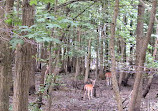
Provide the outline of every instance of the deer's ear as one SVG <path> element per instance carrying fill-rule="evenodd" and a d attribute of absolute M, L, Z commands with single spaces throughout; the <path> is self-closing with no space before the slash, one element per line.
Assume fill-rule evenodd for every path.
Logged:
<path fill-rule="evenodd" d="M 92 80 L 92 79 L 89 80 L 92 82 L 96 81 L 96 79 Z"/>

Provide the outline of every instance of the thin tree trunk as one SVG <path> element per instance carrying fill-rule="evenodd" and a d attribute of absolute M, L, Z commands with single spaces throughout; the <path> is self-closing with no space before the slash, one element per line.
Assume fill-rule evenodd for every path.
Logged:
<path fill-rule="evenodd" d="M 104 66 L 103 68 L 104 64 L 103 59 L 103 39 L 104 33 L 103 32 L 103 28 L 104 27 L 100 28 L 101 32 L 100 43 L 100 55 L 99 53 L 100 57 L 100 65 L 99 70 L 100 68 L 99 73 L 99 75 L 104 75 L 103 72 L 104 68 L 103 70 Z"/>
<path fill-rule="evenodd" d="M 29 94 L 35 94 L 35 90 L 36 92 L 35 87 L 35 76 L 36 64 L 36 60 L 33 58 L 31 58 L 31 63 L 32 61 L 31 66 L 31 74 L 29 76 Z M 31 49 L 29 49 L 33 52 L 31 52 L 33 57 L 34 56 L 35 56 L 37 52 L 37 50 L 35 46 L 36 45 L 32 45 L 31 43 Z M 31 14 L 33 15 L 30 15 L 30 19 L 32 19 L 31 24 L 32 26 L 34 23 L 34 18 L 33 20 L 35 13 L 34 12 L 35 8 L 34 10 L 35 7 L 33 6 L 32 8 L 33 12 Z"/>
<path fill-rule="evenodd" d="M 81 74 L 84 75 L 85 75 L 85 57 L 84 55 L 81 59 L 81 66 L 82 64 L 81 69 Z"/>
<path fill-rule="evenodd" d="M 149 92 L 152 82 L 153 78 L 153 74 L 149 76 L 151 77 L 148 79 L 148 81 L 147 85 L 144 91 L 142 96 L 143 96 L 144 99 Z M 149 74 L 150 74 L 150 73 L 149 72 Z"/>
<path fill-rule="evenodd" d="M 77 79 L 77 75 L 78 76 L 80 71 L 79 62 L 79 58 L 77 58 L 76 61 L 76 71 L 74 80 L 76 83 Z"/>
<path fill-rule="evenodd" d="M 51 76 L 48 89 L 48 93 L 47 106 L 47 111 L 51 111 L 52 97 L 52 86 L 53 88 L 52 83 L 52 78 Z M 51 51 L 52 47 L 52 42 L 50 42 L 49 47 L 49 75 L 53 76 L 52 73 L 52 49 Z M 52 33 L 54 33 L 53 31 Z"/>
<path fill-rule="evenodd" d="M 118 111 L 123 111 L 123 108 L 121 96 L 119 92 L 119 89 L 116 76 L 116 68 L 115 70 L 116 66 L 115 53 L 114 45 L 115 35 L 115 33 L 116 21 L 119 9 L 119 0 L 115 0 L 115 5 L 114 14 L 112 20 L 111 27 L 111 31 L 110 46 L 111 57 L 112 65 L 111 69 L 112 75 L 112 83 L 113 83 L 112 85 L 114 92 L 117 103 Z"/>
<path fill-rule="evenodd" d="M 143 41 L 144 36 L 143 38 L 144 35 L 143 30 L 143 19 L 144 9 L 146 8 L 142 7 L 141 6 L 140 10 L 138 5 L 138 16 L 140 11 L 140 18 L 138 17 L 139 20 L 137 24 L 138 28 L 137 26 L 137 31 L 136 46 L 136 58 L 135 65 L 139 67 L 136 69 L 135 78 L 135 83 L 136 81 L 136 76 L 139 75 L 140 75 L 139 82 L 137 85 L 139 85 L 138 89 L 136 90 L 138 91 L 136 95 L 135 102 L 134 110 L 139 111 L 140 109 L 141 101 L 142 85 L 143 75 L 142 77 L 143 72 L 142 74 L 143 69 L 142 66 L 144 66 L 145 58 L 141 58 L 142 54 L 141 56 L 142 45 L 144 40 Z M 133 93 L 132 94 L 136 93 L 135 92 L 134 87 L 133 89 Z M 144 61 L 139 61 L 142 59 Z M 133 97 L 131 100 L 132 102 Z"/>
<path fill-rule="evenodd" d="M 46 111 L 51 111 L 52 97 L 52 92 L 53 88 L 52 84 L 56 82 L 56 75 L 59 71 L 58 66 L 59 60 L 60 56 L 59 58 L 60 54 L 60 50 L 56 51 L 58 52 L 56 55 L 56 60 L 57 58 L 56 63 L 56 64 L 54 72 L 53 71 L 54 77 L 54 81 L 52 81 L 52 77 L 50 79 L 48 89 L 48 93 L 47 106 Z M 49 74 L 52 76 L 53 76 L 52 73 L 52 61 L 53 63 L 52 56 L 52 49 L 51 51 L 52 47 L 52 42 L 50 42 L 49 49 Z M 55 15 L 57 10 L 56 9 L 57 3 L 58 5 L 58 0 L 55 0 L 55 11 L 54 9 Z M 52 37 L 55 36 L 54 31 L 55 30 L 53 27 L 52 32 L 52 36 L 51 34 Z"/>
<path fill-rule="evenodd" d="M 89 39 L 88 48 L 88 52 L 86 66 L 86 71 L 85 76 L 84 83 L 86 83 L 88 79 L 90 66 L 91 52 L 91 38 Z"/>
<path fill-rule="evenodd" d="M 124 57 L 125 49 L 125 44 L 122 38 L 121 40 L 121 54 L 122 58 L 120 62 L 121 63 L 125 62 L 124 61 Z M 125 75 L 124 76 L 124 72 L 120 72 L 119 81 L 119 89 L 121 89 L 122 81 Z"/>
<path fill-rule="evenodd" d="M 97 49 L 100 47 L 96 46 L 96 66 L 95 77 L 97 80 L 98 74 L 98 65 L 99 57 L 98 59 L 99 53 L 98 55 L 99 50 Z M 99 35 L 97 38 L 97 44 L 99 44 Z"/>
<path fill-rule="evenodd" d="M 29 94 L 35 94 L 36 89 L 35 88 L 35 76 L 36 66 L 36 62 L 35 58 L 32 58 L 31 69 L 31 73 L 29 77 L 29 82 L 30 80 L 29 85 Z M 32 55 L 35 56 L 37 52 L 36 51 L 36 47 L 32 45 L 31 51 L 32 49 Z"/>
<path fill-rule="evenodd" d="M 47 68 L 47 64 L 43 63 L 38 63 L 41 64 L 40 68 L 41 66 L 40 70 L 41 69 L 40 84 L 40 87 L 41 89 L 44 88 L 44 78 L 47 70 L 46 66 Z M 41 90 L 39 90 L 38 95 L 37 102 L 36 100 L 37 106 L 37 108 L 40 109 L 43 103 L 42 101 L 43 91 Z M 41 50 L 41 56 L 38 57 L 45 60 L 47 59 L 47 48 L 43 46 L 42 45 L 42 50 L 40 49 L 38 50 Z"/>
<path fill-rule="evenodd" d="M 77 87 L 77 76 L 79 75 L 80 71 L 80 67 L 79 62 L 80 64 L 80 58 L 78 56 L 76 59 L 76 71 L 74 79 L 75 84 L 74 82 L 74 86 Z M 81 38 L 80 40 L 81 33 L 79 28 L 78 30 L 78 40 L 77 40 L 79 44 L 78 47 L 78 51 L 80 48 L 80 42 Z"/>

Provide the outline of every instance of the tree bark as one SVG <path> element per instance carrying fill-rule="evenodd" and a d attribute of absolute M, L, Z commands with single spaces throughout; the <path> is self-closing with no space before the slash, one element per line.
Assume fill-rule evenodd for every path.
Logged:
<path fill-rule="evenodd" d="M 100 49 L 99 53 L 100 51 L 99 57 L 100 55 L 100 64 L 99 71 L 99 75 L 104 75 L 103 72 L 104 68 L 103 65 L 104 67 L 103 56 L 103 40 L 104 32 L 103 34 L 104 30 L 103 28 L 105 26 L 103 26 L 101 27 L 100 28 L 101 33 L 100 40 Z"/>
<path fill-rule="evenodd" d="M 80 57 L 77 57 L 76 60 L 76 71 L 75 75 L 74 80 L 75 83 L 73 84 L 75 88 L 76 86 L 77 88 L 77 77 L 80 73 Z M 81 36 L 80 38 L 81 34 L 80 29 L 78 29 L 78 40 L 77 40 L 79 44 L 78 47 L 78 51 L 80 48 L 80 42 L 81 38 L 80 40 Z"/>
<path fill-rule="evenodd" d="M 36 62 L 35 58 L 32 58 L 31 69 L 31 73 L 29 77 L 29 82 L 30 80 L 29 85 L 29 94 L 35 94 L 36 89 L 35 88 L 35 76 L 36 66 Z M 32 45 L 31 44 L 32 56 L 35 56 L 37 52 L 36 51 L 36 47 Z"/>
<path fill-rule="evenodd" d="M 0 39 L 1 37 L 0 42 L 0 111 L 8 111 L 9 109 L 9 97 L 11 76 L 12 78 L 11 71 L 11 63 L 12 59 L 10 46 L 9 41 L 5 41 L 5 39 L 10 39 L 11 27 L 12 29 L 11 24 L 5 24 L 4 19 L 5 21 L 5 15 L 4 17 L 5 11 L 6 8 L 7 15 L 10 15 L 10 13 L 12 10 L 14 2 L 14 0 L 6 0 L 6 7 L 4 7 L 4 1 L 2 0 L 0 0 L 0 20 L 3 20 L 0 23 L 0 29 L 1 27 L 0 34 Z M 3 29 L 5 30 L 2 30 Z"/>
<path fill-rule="evenodd" d="M 54 78 L 51 77 L 49 81 L 49 82 L 48 86 L 49 84 L 48 88 L 48 93 L 47 106 L 47 111 L 51 111 L 52 97 L 52 86 L 53 88 L 52 83 L 52 79 Z M 54 76 L 52 74 L 52 49 L 51 51 L 52 47 L 52 42 L 50 42 L 49 47 L 49 74 L 50 76 Z M 51 32 L 54 33 L 54 32 L 55 31 Z M 48 75 L 47 74 L 47 76 L 48 76 Z"/>
<path fill-rule="evenodd" d="M 118 111 L 123 111 L 123 108 L 121 96 L 119 92 L 119 89 L 116 76 L 116 67 L 115 52 L 114 45 L 115 37 L 115 33 L 116 21 L 119 9 L 119 0 L 115 0 L 115 5 L 114 14 L 112 19 L 111 28 L 111 32 L 110 45 L 110 49 L 111 57 L 112 65 L 111 69 L 112 75 L 112 85 L 116 99 L 117 103 Z"/>
<path fill-rule="evenodd" d="M 16 57 L 15 61 L 16 67 L 16 72 L 14 84 L 14 88 L 13 105 L 13 111 L 28 111 L 28 103 L 29 85 L 29 78 L 31 71 L 31 65 L 30 65 L 32 62 L 32 56 L 31 45 L 29 43 L 25 43 L 22 45 L 23 44 L 18 44 L 16 50 Z M 25 26 L 29 26 L 33 25 L 33 23 L 34 19 L 32 15 L 34 15 L 34 6 L 30 6 L 29 4 L 29 0 L 23 0 L 22 18 L 22 25 Z M 23 32 L 22 35 L 28 34 L 27 33 L 27 32 Z"/>
<path fill-rule="evenodd" d="M 124 58 L 125 48 L 126 46 L 122 38 L 121 40 L 121 52 L 122 60 L 121 58 L 120 63 L 123 63 L 124 62 Z M 121 89 L 122 81 L 123 80 L 125 75 L 124 72 L 120 72 L 119 79 L 119 89 Z"/>
<path fill-rule="evenodd" d="M 96 66 L 95 77 L 97 80 L 98 74 L 98 69 L 99 57 L 98 59 L 99 53 L 98 55 L 99 51 L 99 47 L 97 45 L 96 48 Z M 99 35 L 97 38 L 97 44 L 99 44 Z M 98 30 L 99 30 L 99 29 L 98 28 Z"/>
<path fill-rule="evenodd" d="M 88 52 L 86 66 L 86 71 L 85 76 L 84 83 L 86 83 L 88 79 L 90 66 L 91 52 L 91 39 L 90 37 L 88 44 Z"/>

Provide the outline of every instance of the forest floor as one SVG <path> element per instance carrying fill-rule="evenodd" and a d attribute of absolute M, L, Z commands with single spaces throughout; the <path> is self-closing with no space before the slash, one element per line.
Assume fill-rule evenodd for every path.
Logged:
<path fill-rule="evenodd" d="M 62 84 L 59 90 L 55 91 L 52 92 L 52 111 L 117 111 L 117 105 L 115 100 L 113 91 L 111 87 L 110 86 L 106 86 L 106 84 L 105 80 L 97 80 L 96 83 L 95 88 L 96 86 L 96 96 L 89 100 L 88 98 L 83 99 L 84 92 L 83 89 L 84 83 L 83 85 L 83 80 L 78 81 L 78 89 L 73 88 L 73 81 L 72 83 L 73 78 L 73 74 L 69 74 L 67 75 L 60 75 L 59 83 Z M 144 100 L 144 98 L 142 98 L 141 111 L 158 111 L 158 98 L 156 98 L 156 94 L 158 93 L 158 82 L 156 78 L 155 77 L 149 93 Z M 132 88 L 133 87 L 122 87 L 121 90 L 121 94 L 122 100 L 125 100 L 127 98 L 123 105 L 128 107 L 129 97 L 130 92 L 131 94 Z M 33 96 L 29 96 L 29 103 L 34 102 L 37 100 L 37 96 L 35 95 L 31 95 Z M 39 82 L 40 78 L 40 74 L 36 74 L 36 86 L 37 86 L 36 90 L 38 90 Z M 130 79 L 129 82 L 130 85 L 133 85 L 133 79 Z M 45 111 L 45 105 L 42 106 L 43 111 Z M 46 102 L 46 98 L 43 99 L 44 105 Z M 124 108 L 126 109 L 123 111 L 127 111 L 128 108 Z M 144 84 L 143 88 L 147 85 L 145 84 Z M 11 99 L 12 101 L 12 96 Z"/>

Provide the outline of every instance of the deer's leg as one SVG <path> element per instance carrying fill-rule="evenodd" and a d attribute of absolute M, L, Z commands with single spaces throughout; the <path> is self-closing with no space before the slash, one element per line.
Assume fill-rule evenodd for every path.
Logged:
<path fill-rule="evenodd" d="M 106 76 L 106 84 L 108 87 L 108 78 Z"/>
<path fill-rule="evenodd" d="M 109 80 L 110 84 L 108 85 L 112 85 L 112 79 L 110 77 Z"/>
<path fill-rule="evenodd" d="M 90 101 L 90 97 L 89 93 L 90 91 L 88 89 L 88 97 Z"/>
<path fill-rule="evenodd" d="M 93 90 L 91 90 L 91 99 L 93 95 Z"/>
<path fill-rule="evenodd" d="M 87 90 L 85 88 L 84 99 L 85 99 L 86 94 Z"/>
<path fill-rule="evenodd" d="M 107 79 L 107 86 L 111 85 L 110 84 L 108 76 Z"/>

